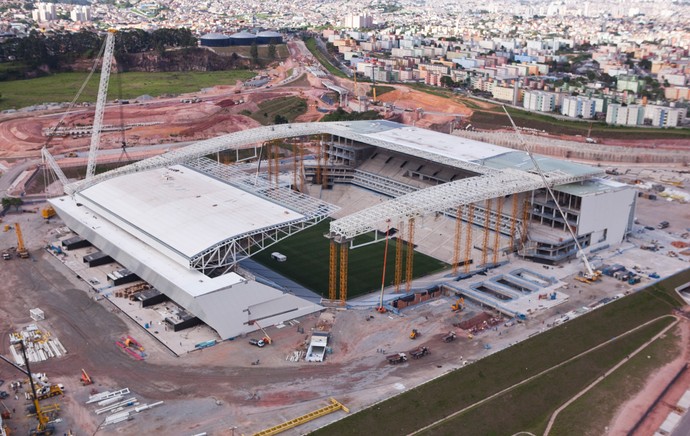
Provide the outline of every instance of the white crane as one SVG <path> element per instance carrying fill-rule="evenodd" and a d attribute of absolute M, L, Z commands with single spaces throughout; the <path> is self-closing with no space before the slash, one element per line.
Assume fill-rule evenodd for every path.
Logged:
<path fill-rule="evenodd" d="M 102 65 L 98 92 L 92 131 L 92 133 L 85 179 L 88 180 L 94 176 L 95 172 L 97 153 L 99 148 L 102 123 L 106 102 L 108 86 L 114 50 L 114 38 L 116 31 L 115 29 L 109 29 L 106 38 L 106 42 L 102 60 Z"/>
<path fill-rule="evenodd" d="M 508 117 L 524 148 L 531 160 L 533 165 L 539 174 L 550 197 L 554 202 L 559 213 L 562 218 L 565 225 L 577 248 L 578 255 L 582 260 L 585 267 L 585 271 L 582 276 L 582 281 L 589 282 L 598 280 L 601 276 L 601 272 L 593 269 L 577 238 L 577 236 L 568 221 L 566 215 L 560 206 L 546 178 L 537 161 L 532 154 L 531 146 L 525 141 L 515 123 L 505 107 L 503 106 L 504 111 Z"/>

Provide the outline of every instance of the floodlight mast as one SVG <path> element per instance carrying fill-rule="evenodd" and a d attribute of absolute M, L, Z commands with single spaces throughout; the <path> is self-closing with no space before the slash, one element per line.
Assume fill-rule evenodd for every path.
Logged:
<path fill-rule="evenodd" d="M 523 137 L 505 106 L 503 105 L 502 107 L 513 127 L 518 137 L 529 157 L 533 165 L 537 171 L 550 197 L 554 202 L 557 209 L 563 220 L 565 225 L 577 248 L 578 255 L 582 260 L 586 270 L 584 274 L 584 277 L 589 280 L 597 280 L 599 277 L 599 273 L 594 271 L 590 263 L 579 242 L 575 233 L 567 219 L 566 215 L 559 204 L 554 194 L 552 189 L 532 152 L 532 148 Z"/>
<path fill-rule="evenodd" d="M 114 29 L 109 29 L 106 38 L 105 49 L 103 55 L 102 65 L 98 92 L 93 124 L 91 140 L 88 158 L 87 169 L 85 179 L 88 180 L 94 177 L 96 164 L 96 157 L 100 144 L 100 140 L 103 117 L 106 103 L 108 86 L 111 69 L 114 50 L 114 38 L 117 31 Z"/>

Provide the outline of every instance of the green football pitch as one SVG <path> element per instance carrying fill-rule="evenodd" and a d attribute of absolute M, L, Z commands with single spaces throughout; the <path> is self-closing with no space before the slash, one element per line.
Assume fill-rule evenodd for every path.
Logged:
<path fill-rule="evenodd" d="M 289 237 L 253 256 L 254 260 L 287 277 L 323 296 L 328 297 L 329 256 L 330 241 L 324 236 L 329 230 L 329 221 L 325 221 Z M 348 298 L 353 297 L 380 289 L 381 283 L 385 245 L 382 239 L 381 242 L 350 250 L 348 258 Z M 413 265 L 413 277 L 421 277 L 451 267 L 445 263 L 415 251 Z M 386 286 L 393 285 L 394 279 L 396 239 L 389 240 L 385 282 Z M 271 252 L 280 252 L 288 258 L 285 262 L 279 262 L 271 259 Z M 356 243 L 365 242 L 367 238 L 372 241 L 374 236 L 366 235 L 357 238 Z M 403 248 L 403 269 L 405 263 L 407 249 L 406 244 Z"/>

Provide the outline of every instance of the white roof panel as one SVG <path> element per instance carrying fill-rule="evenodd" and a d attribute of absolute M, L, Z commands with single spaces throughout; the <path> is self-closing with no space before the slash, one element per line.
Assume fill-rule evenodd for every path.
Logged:
<path fill-rule="evenodd" d="M 183 166 L 176 166 L 126 175 L 99 183 L 81 192 L 81 196 L 109 211 L 113 216 L 139 231 L 140 239 L 148 239 L 157 244 L 162 244 L 181 255 L 188 258 L 221 241 L 241 234 L 303 218 L 303 215 Z"/>
<path fill-rule="evenodd" d="M 398 145 L 429 153 L 433 153 L 441 156 L 469 162 L 494 157 L 514 150 L 496 145 L 477 141 L 461 137 L 409 126 L 404 126 L 367 134 L 366 136 L 394 143 Z"/>

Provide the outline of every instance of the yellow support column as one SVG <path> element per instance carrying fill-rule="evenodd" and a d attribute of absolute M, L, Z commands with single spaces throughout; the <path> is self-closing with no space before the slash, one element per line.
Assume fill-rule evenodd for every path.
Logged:
<path fill-rule="evenodd" d="M 329 298 L 331 301 L 335 301 L 337 297 L 337 282 L 338 266 L 337 268 L 338 256 L 337 245 L 335 241 L 331 239 L 330 242 L 329 272 Z"/>
<path fill-rule="evenodd" d="M 408 226 L 408 236 L 406 264 L 406 292 L 410 292 L 413 273 L 414 247 L 414 233 L 415 221 L 414 217 L 409 219 Z"/>
<path fill-rule="evenodd" d="M 402 280 L 402 269 L 403 247 L 404 243 L 403 238 L 403 234 L 404 222 L 401 221 L 398 225 L 398 231 L 396 243 L 395 264 L 395 273 L 394 278 L 395 292 L 399 294 Z"/>
<path fill-rule="evenodd" d="M 456 275 L 458 271 L 460 260 L 460 246 L 461 242 L 462 220 L 462 206 L 459 206 L 457 210 L 457 216 L 455 226 L 454 245 L 452 274 Z"/>
<path fill-rule="evenodd" d="M 348 242 L 340 244 L 341 251 L 340 249 L 340 297 L 341 305 L 345 305 L 347 298 L 347 290 L 348 268 L 348 255 L 349 251 Z"/>
<path fill-rule="evenodd" d="M 498 255 L 500 246 L 500 232 L 501 216 L 503 207 L 504 197 L 498 197 L 497 199 L 498 203 L 497 208 L 497 215 L 496 219 L 495 228 L 493 252 L 493 262 L 494 264 L 498 263 Z"/>
<path fill-rule="evenodd" d="M 464 272 L 469 274 L 471 263 L 472 237 L 472 231 L 474 216 L 474 204 L 470 204 L 466 206 L 468 211 L 468 215 L 466 232 L 465 245 L 465 259 Z"/>
<path fill-rule="evenodd" d="M 487 264 L 488 260 L 489 239 L 490 233 L 490 226 L 491 204 L 491 199 L 487 199 L 485 203 L 485 209 L 484 232 L 483 240 L 482 257 L 482 264 L 483 266 Z"/>

